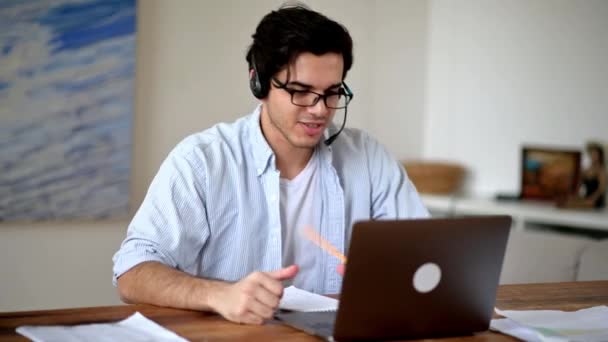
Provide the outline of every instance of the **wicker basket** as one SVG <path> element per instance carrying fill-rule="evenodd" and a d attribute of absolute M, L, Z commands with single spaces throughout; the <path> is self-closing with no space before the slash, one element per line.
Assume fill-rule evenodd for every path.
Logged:
<path fill-rule="evenodd" d="M 445 194 L 450 194 L 458 191 L 462 183 L 465 170 L 462 166 L 457 164 L 444 162 L 418 161 L 407 161 L 403 163 L 409 177 L 420 193 Z"/>

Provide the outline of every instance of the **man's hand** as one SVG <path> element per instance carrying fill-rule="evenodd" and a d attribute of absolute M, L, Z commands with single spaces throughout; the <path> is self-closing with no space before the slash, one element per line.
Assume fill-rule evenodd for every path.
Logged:
<path fill-rule="evenodd" d="M 261 324 L 266 320 L 272 318 L 274 312 L 278 306 L 283 293 L 283 285 L 281 281 L 292 278 L 298 273 L 298 268 L 295 264 L 272 272 L 255 272 L 235 283 L 231 284 L 225 284 L 217 292 L 211 304 L 214 310 L 230 321 L 248 324 Z"/>
<path fill-rule="evenodd" d="M 338 273 L 342 276 L 344 276 L 345 270 L 345 264 L 339 264 L 336 269 L 337 273 Z"/>

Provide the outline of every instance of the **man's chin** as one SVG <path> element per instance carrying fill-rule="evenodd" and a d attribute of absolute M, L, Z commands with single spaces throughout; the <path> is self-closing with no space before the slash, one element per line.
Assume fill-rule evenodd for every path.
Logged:
<path fill-rule="evenodd" d="M 315 138 L 299 139 L 296 143 L 292 144 L 296 147 L 301 148 L 306 148 L 311 149 L 316 147 L 319 143 L 321 139 L 320 137 L 319 138 Z"/>

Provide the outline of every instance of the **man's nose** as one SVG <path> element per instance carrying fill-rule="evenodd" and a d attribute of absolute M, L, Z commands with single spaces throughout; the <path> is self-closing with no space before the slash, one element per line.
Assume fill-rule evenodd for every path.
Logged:
<path fill-rule="evenodd" d="M 319 99 L 315 105 L 308 107 L 310 113 L 316 116 L 326 117 L 329 113 L 329 108 L 327 107 L 323 98 L 319 98 Z"/>

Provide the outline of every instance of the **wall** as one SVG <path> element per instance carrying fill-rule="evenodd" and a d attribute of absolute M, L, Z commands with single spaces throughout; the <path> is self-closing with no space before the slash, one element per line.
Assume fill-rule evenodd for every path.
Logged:
<path fill-rule="evenodd" d="M 0 261 L 0 311 L 29 310 L 81 306 L 112 305 L 120 302 L 111 283 L 112 271 L 112 263 L 111 258 L 124 237 L 124 228 L 128 222 L 115 221 L 99 223 L 46 223 L 25 225 L 21 224 L 3 224 L 0 228 L 0 250 L 2 254 Z"/>
<path fill-rule="evenodd" d="M 131 201 L 134 210 L 138 207 L 154 174 L 171 148 L 185 136 L 220 121 L 229 122 L 252 110 L 256 102 L 248 88 L 247 71 L 244 56 L 255 26 L 264 14 L 280 5 L 283 1 L 259 0 L 253 2 L 242 0 L 208 1 L 188 0 L 178 1 L 147 0 L 138 2 L 138 45 Z M 343 23 L 353 35 L 355 46 L 355 64 L 347 80 L 356 95 L 349 112 L 348 124 L 353 127 L 368 128 L 399 158 L 420 155 L 422 134 L 424 67 L 426 26 L 426 1 L 389 1 L 378 2 L 338 0 L 324 1 L 306 1 L 314 8 Z M 115 222 L 82 223 L 0 224 L 0 311 L 22 310 L 115 304 L 120 303 L 111 284 L 111 258 L 124 237 L 127 220 Z M 379 124 L 393 121 L 392 125 Z M 372 113 L 371 108 L 380 108 Z"/>
<path fill-rule="evenodd" d="M 370 84 L 368 122 L 366 129 L 383 143 L 394 156 L 401 160 L 408 159 L 416 159 L 422 156 L 423 145 L 427 64 L 428 24 L 428 15 L 429 1 L 382 0 L 375 3 L 382 4 L 373 8 L 372 17 L 374 23 L 371 33 L 371 43 L 372 59 L 370 63 Z"/>
<path fill-rule="evenodd" d="M 435 0 L 430 4 L 427 109 L 425 118 L 424 157 L 451 160 L 463 163 L 472 171 L 466 190 L 474 193 L 489 194 L 499 191 L 517 192 L 519 188 L 519 151 L 522 143 L 582 148 L 586 140 L 594 138 L 608 139 L 608 41 L 608 2 L 599 0 L 581 1 L 556 0 L 538 1 L 517 0 L 463 1 Z"/>

